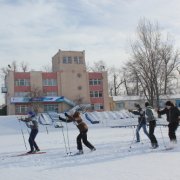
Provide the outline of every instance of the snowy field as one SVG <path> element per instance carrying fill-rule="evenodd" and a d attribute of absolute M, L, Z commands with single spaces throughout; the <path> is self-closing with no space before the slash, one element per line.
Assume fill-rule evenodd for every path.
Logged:
<path fill-rule="evenodd" d="M 28 129 L 24 125 L 19 123 L 14 117 L 9 117 L 0 117 L 0 179 L 3 180 L 180 180 L 180 127 L 177 131 L 177 135 L 179 142 L 173 150 L 165 150 L 165 146 L 169 146 L 168 130 L 167 127 L 156 127 L 155 133 L 159 143 L 159 148 L 154 150 L 150 148 L 150 142 L 141 130 L 140 133 L 141 139 L 141 143 L 133 143 L 131 149 L 130 146 L 135 132 L 135 128 L 113 128 L 100 124 L 89 125 L 88 140 L 98 149 L 92 153 L 84 146 L 84 154 L 77 156 L 66 156 L 65 146 L 62 133 L 62 128 L 56 128 L 48 126 L 41 126 L 36 141 L 42 151 L 46 151 L 46 154 L 39 154 L 24 156 L 15 156 L 29 150 L 28 137 Z M 78 130 L 72 124 L 68 124 L 69 149 L 74 153 L 76 151 L 76 137 L 78 134 Z M 66 144 L 68 144 L 66 126 L 64 123 L 64 135 L 66 139 Z M 21 127 L 25 134 L 26 150 L 21 131 Z"/>

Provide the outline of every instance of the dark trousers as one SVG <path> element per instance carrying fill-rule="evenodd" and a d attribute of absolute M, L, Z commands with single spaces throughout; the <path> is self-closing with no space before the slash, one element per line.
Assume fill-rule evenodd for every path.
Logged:
<path fill-rule="evenodd" d="M 175 131 L 177 130 L 179 123 L 177 122 L 172 122 L 174 123 L 169 123 L 168 128 L 169 126 L 169 133 L 168 134 L 171 141 L 176 141 L 176 136 Z"/>
<path fill-rule="evenodd" d="M 38 129 L 32 129 L 29 137 L 29 142 L 31 151 L 34 151 L 34 147 L 37 151 L 39 149 L 35 141 L 36 136 L 38 133 Z"/>
<path fill-rule="evenodd" d="M 149 124 L 149 137 L 151 141 L 151 144 L 157 144 L 157 143 L 156 136 L 155 138 L 154 132 L 156 125 L 156 121 L 150 121 Z"/>
<path fill-rule="evenodd" d="M 77 148 L 78 150 L 82 150 L 83 149 L 81 139 L 85 145 L 90 149 L 93 149 L 94 147 L 87 139 L 87 132 L 88 130 L 81 132 L 80 133 L 77 137 Z"/>

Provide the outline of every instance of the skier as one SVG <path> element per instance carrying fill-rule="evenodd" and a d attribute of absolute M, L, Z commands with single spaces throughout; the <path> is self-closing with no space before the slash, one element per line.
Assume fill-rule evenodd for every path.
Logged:
<path fill-rule="evenodd" d="M 33 153 L 40 151 L 40 150 L 35 141 L 35 139 L 38 133 L 38 122 L 37 122 L 35 113 L 31 111 L 29 111 L 28 114 L 28 118 L 22 119 L 20 119 L 20 120 L 25 122 L 28 128 L 32 129 L 31 130 L 29 138 L 30 150 L 31 151 L 27 152 L 28 154 Z"/>
<path fill-rule="evenodd" d="M 171 143 L 177 143 L 176 135 L 175 133 L 179 125 L 180 112 L 178 108 L 176 107 L 175 106 L 171 101 L 167 101 L 165 104 L 166 106 L 163 110 L 159 110 L 157 111 L 159 115 L 161 115 L 166 114 L 167 118 L 168 123 L 169 122 L 168 126 L 169 130 L 169 133 L 168 133 Z"/>
<path fill-rule="evenodd" d="M 145 111 L 147 118 L 146 118 L 149 123 L 149 137 L 151 141 L 152 148 L 156 148 L 158 147 L 158 143 L 154 134 L 154 132 L 156 125 L 156 120 L 154 116 L 152 108 L 149 103 L 150 102 L 145 102 L 146 111 L 145 109 Z"/>
<path fill-rule="evenodd" d="M 79 130 L 80 133 L 79 134 L 77 137 L 77 146 L 78 152 L 75 154 L 78 155 L 83 154 L 83 149 L 81 139 L 85 145 L 90 149 L 92 150 L 90 151 L 95 151 L 96 149 L 87 139 L 87 137 L 88 127 L 86 123 L 84 122 L 83 121 L 80 115 L 80 112 L 76 111 L 75 112 L 72 116 L 71 116 L 66 113 L 65 112 L 65 116 L 69 119 L 61 118 L 63 117 L 59 116 L 59 120 L 63 121 L 64 122 L 72 122 L 76 125 Z"/>
<path fill-rule="evenodd" d="M 142 127 L 145 134 L 146 134 L 149 139 L 149 135 L 146 128 L 146 122 L 145 113 L 141 107 L 140 106 L 140 105 L 135 103 L 134 106 L 138 109 L 136 110 L 129 110 L 130 112 L 136 115 L 139 115 L 138 120 L 138 125 L 136 129 L 136 142 L 140 142 L 140 137 L 139 132 Z"/>

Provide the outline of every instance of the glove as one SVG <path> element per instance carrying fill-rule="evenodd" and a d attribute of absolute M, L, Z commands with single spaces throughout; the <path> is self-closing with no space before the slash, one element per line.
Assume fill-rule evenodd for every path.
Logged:
<path fill-rule="evenodd" d="M 65 111 L 64 115 L 67 117 L 69 116 Z"/>

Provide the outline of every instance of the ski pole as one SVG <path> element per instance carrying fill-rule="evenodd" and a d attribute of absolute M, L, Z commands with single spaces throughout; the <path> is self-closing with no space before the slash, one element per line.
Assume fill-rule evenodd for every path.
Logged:
<path fill-rule="evenodd" d="M 22 129 L 22 126 L 19 118 L 19 122 L 22 135 L 24 143 L 26 149 L 27 151 L 26 141 L 25 140 L 24 133 Z"/>
<path fill-rule="evenodd" d="M 64 133 L 64 129 L 63 128 L 64 128 L 61 121 L 60 120 L 61 127 L 62 125 L 62 132 L 64 143 L 66 155 L 68 155 L 67 144 L 66 146 L 66 141 Z"/>
<path fill-rule="evenodd" d="M 139 125 L 138 125 L 134 133 L 134 130 L 133 133 L 133 138 L 129 146 L 129 152 L 130 150 L 131 149 L 134 142 L 134 140 L 136 136 L 136 131 Z"/>
<path fill-rule="evenodd" d="M 64 128 L 61 121 L 59 121 L 61 125 L 62 129 L 62 132 L 64 144 L 66 155 L 68 155 L 67 144 L 66 146 L 66 141 L 64 133 L 64 129 L 62 128 Z M 53 118 L 49 115 L 49 112 L 48 114 L 52 121 L 52 124 L 54 122 Z"/>
<path fill-rule="evenodd" d="M 66 120 L 66 129 L 67 137 L 67 141 L 69 152 L 69 154 L 73 153 L 71 151 L 69 140 L 69 134 L 67 122 L 67 117 Z"/>
<path fill-rule="evenodd" d="M 164 138 L 161 127 L 161 124 L 159 124 L 161 134 L 163 142 L 164 147 L 166 148 L 166 144 Z"/>
<path fill-rule="evenodd" d="M 131 149 L 134 142 L 134 140 L 136 136 L 136 132 L 138 128 L 139 127 L 141 122 L 142 122 L 142 119 L 140 123 L 138 123 L 138 124 L 135 131 L 133 131 L 133 138 L 129 146 L 129 150 L 128 150 L 130 153 L 130 149 Z M 134 115 L 133 118 L 134 119 L 135 119 Z M 133 114 L 132 111 L 131 113 Z M 135 127 L 135 126 L 134 125 L 134 127 Z"/>

